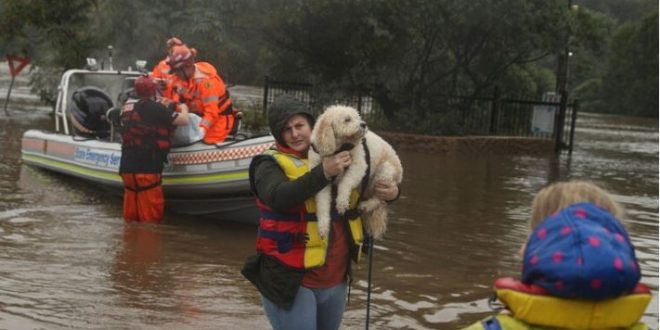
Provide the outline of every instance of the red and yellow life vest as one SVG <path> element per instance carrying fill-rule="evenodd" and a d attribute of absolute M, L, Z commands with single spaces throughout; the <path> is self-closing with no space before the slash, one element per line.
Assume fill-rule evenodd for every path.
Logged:
<path fill-rule="evenodd" d="M 143 101 L 136 101 L 130 100 L 122 108 L 121 114 L 122 128 L 121 134 L 124 147 L 139 149 L 154 149 L 162 151 L 168 151 L 171 146 L 170 138 L 173 131 L 173 127 L 161 127 L 145 124 L 140 113 L 139 108 Z"/>
<path fill-rule="evenodd" d="M 257 251 L 272 256 L 288 267 L 303 270 L 315 268 L 324 265 L 328 246 L 328 239 L 322 239 L 319 234 L 315 213 L 316 209 L 313 197 L 308 199 L 300 206 L 284 212 L 275 211 L 257 198 L 257 205 L 261 213 L 257 242 Z M 359 198 L 359 192 L 355 189 L 351 195 L 349 209 L 342 217 L 333 212 L 332 221 L 347 221 L 348 228 L 353 246 L 351 248 L 354 262 L 358 260 L 363 240 L 363 233 L 362 222 L 356 209 Z M 308 160 L 297 157 L 293 155 L 270 149 L 263 153 L 273 157 L 286 174 L 289 180 L 293 180 L 308 172 Z"/>
<path fill-rule="evenodd" d="M 640 330 L 649 329 L 646 325 L 639 321 L 651 299 L 650 289 L 642 284 L 638 284 L 632 293 L 615 298 L 603 300 L 582 300 L 561 298 L 548 295 L 543 288 L 535 285 L 527 285 L 518 280 L 511 278 L 501 278 L 495 281 L 494 288 L 497 298 L 507 307 L 511 314 L 500 314 L 496 316 L 490 317 L 462 330 L 533 329 L 617 329 Z"/>
<path fill-rule="evenodd" d="M 505 314 L 501 314 L 491 317 L 463 330 L 544 330 L 559 329 L 555 327 L 549 327 L 535 326 L 524 322 L 511 315 Z M 634 324 L 629 326 L 616 328 L 603 328 L 597 330 L 611 330 L 615 329 L 622 330 L 649 330 L 648 326 L 640 322 Z M 581 330 L 588 329 L 598 329 L 596 328 L 580 328 Z M 565 328 L 563 330 L 571 330 Z"/>

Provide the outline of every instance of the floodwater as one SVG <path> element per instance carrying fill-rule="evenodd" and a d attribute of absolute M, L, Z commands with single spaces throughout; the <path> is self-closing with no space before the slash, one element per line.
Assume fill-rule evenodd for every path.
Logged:
<path fill-rule="evenodd" d="M 244 257 L 253 252 L 255 228 L 251 226 L 217 223 L 201 219 L 168 214 L 162 225 L 127 225 L 121 220 L 121 200 L 79 181 L 23 165 L 20 159 L 20 137 L 27 128 L 49 128 L 52 120 L 47 113 L 13 109 L 11 119 L 0 112 L 0 329 L 269 329 L 257 292 L 239 273 Z M 458 329 L 491 313 L 487 303 L 491 285 L 497 277 L 517 275 L 521 265 L 516 254 L 525 237 L 530 203 L 535 192 L 553 180 L 571 178 L 591 179 L 606 185 L 628 210 L 627 222 L 643 272 L 642 282 L 652 287 L 654 297 L 642 320 L 657 328 L 658 316 L 658 120 L 583 114 L 579 116 L 575 150 L 572 157 L 531 156 L 437 155 L 413 152 L 401 152 L 405 172 L 401 199 L 392 205 L 388 236 L 377 244 L 374 254 L 370 328 L 377 329 Z M 342 329 L 362 329 L 365 325 L 367 264 L 358 267 Z"/>

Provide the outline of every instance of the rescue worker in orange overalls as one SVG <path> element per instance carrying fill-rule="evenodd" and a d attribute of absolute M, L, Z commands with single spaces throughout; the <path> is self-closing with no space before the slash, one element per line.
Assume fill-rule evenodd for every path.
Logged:
<path fill-rule="evenodd" d="M 203 141 L 208 144 L 223 142 L 232 131 L 236 115 L 228 91 L 224 82 L 213 65 L 206 62 L 194 62 L 194 53 L 185 45 L 172 47 L 169 57 L 170 73 L 173 74 L 169 82 L 164 96 L 171 99 L 175 102 L 187 104 L 190 111 L 202 117 L 200 127 L 204 136 Z"/>
<path fill-rule="evenodd" d="M 134 88 L 138 99 L 130 99 L 123 105 L 121 113 L 122 131 L 122 155 L 120 163 L 119 172 L 124 184 L 124 199 L 123 216 L 126 221 L 153 222 L 160 222 L 164 212 L 164 196 L 161 184 L 161 176 L 170 146 L 170 137 L 175 126 L 187 125 L 189 118 L 186 104 L 179 105 L 179 112 L 175 111 L 173 106 L 167 107 L 156 100 L 157 85 L 153 79 L 147 76 L 141 76 L 134 82 Z"/>
<path fill-rule="evenodd" d="M 176 37 L 172 37 L 166 41 L 167 48 L 166 52 L 167 56 L 156 65 L 153 69 L 151 73 L 151 77 L 155 80 L 159 89 L 160 94 L 163 95 L 164 91 L 167 86 L 167 84 L 172 75 L 169 73 L 170 67 L 168 63 L 170 54 L 174 46 L 178 46 L 185 45 L 182 40 Z M 189 48 L 193 54 L 193 58 L 198 54 L 195 48 Z"/>
<path fill-rule="evenodd" d="M 169 71 L 170 67 L 168 63 L 169 59 L 169 54 L 174 46 L 179 46 L 184 44 L 179 38 L 173 37 L 166 41 L 167 47 L 167 56 L 162 60 L 154 67 L 152 71 L 151 76 L 159 85 L 161 82 L 165 82 L 170 75 Z"/>

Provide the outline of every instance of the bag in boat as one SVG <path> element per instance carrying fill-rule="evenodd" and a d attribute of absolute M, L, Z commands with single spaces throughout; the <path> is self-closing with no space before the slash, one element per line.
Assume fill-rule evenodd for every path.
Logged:
<path fill-rule="evenodd" d="M 177 147 L 189 145 L 202 140 L 203 139 L 203 135 L 199 125 L 201 121 L 201 117 L 193 113 L 189 113 L 189 121 L 188 125 L 182 126 L 178 126 L 175 131 L 171 139 L 172 147 Z"/>

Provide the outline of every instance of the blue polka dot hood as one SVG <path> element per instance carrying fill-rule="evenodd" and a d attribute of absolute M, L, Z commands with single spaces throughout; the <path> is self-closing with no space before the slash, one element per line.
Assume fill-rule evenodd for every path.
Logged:
<path fill-rule="evenodd" d="M 547 218 L 533 230 L 525 248 L 522 281 L 526 284 L 534 284 L 543 288 L 551 295 L 564 298 L 576 299 L 599 300 L 613 298 L 631 292 L 637 284 L 641 276 L 634 250 L 624 227 L 611 213 L 591 203 L 578 203 L 570 206 Z"/>

